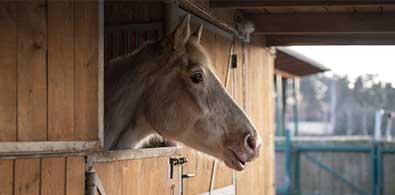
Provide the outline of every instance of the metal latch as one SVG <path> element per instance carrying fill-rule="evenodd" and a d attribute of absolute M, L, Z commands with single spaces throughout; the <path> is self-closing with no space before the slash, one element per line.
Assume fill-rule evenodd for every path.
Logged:
<path fill-rule="evenodd" d="M 195 177 L 195 174 L 193 173 L 189 173 L 191 174 L 182 174 L 182 179 L 186 179 Z"/>
<path fill-rule="evenodd" d="M 173 179 L 174 166 L 181 165 L 182 165 L 188 162 L 188 159 L 185 157 L 182 157 L 178 158 L 171 158 L 169 159 L 170 167 L 170 179 Z"/>

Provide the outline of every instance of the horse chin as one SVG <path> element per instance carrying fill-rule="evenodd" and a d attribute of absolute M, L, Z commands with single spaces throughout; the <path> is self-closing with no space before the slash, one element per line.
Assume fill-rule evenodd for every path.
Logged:
<path fill-rule="evenodd" d="M 238 171 L 241 171 L 245 169 L 246 162 L 242 160 L 238 156 L 233 150 L 229 149 L 225 149 L 224 154 L 223 162 L 224 160 L 224 162 L 229 168 L 234 169 Z"/>

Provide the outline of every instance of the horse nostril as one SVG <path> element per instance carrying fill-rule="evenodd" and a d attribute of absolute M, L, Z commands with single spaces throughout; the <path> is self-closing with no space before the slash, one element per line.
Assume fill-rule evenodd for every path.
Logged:
<path fill-rule="evenodd" d="M 251 135 L 250 133 L 248 136 L 247 134 L 245 141 L 246 147 L 254 151 L 256 148 L 257 142 L 256 137 Z"/>

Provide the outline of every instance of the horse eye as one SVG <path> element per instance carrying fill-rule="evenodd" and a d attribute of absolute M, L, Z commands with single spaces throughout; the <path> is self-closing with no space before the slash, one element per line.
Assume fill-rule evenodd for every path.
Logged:
<path fill-rule="evenodd" d="M 190 78 L 192 82 L 197 84 L 203 81 L 203 78 L 201 73 L 195 73 L 191 76 L 190 77 Z"/>

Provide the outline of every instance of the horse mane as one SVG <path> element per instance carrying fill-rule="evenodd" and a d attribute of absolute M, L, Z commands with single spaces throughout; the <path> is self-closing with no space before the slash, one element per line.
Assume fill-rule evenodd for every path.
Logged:
<path fill-rule="evenodd" d="M 105 65 L 105 88 L 104 92 L 105 96 L 105 101 L 104 105 L 105 113 L 105 139 L 106 149 L 111 148 L 121 134 L 126 130 L 134 126 L 136 121 L 133 121 L 136 103 L 142 95 L 145 83 L 146 71 L 148 68 L 143 65 L 151 66 L 154 64 L 147 64 L 153 60 L 153 56 L 159 56 L 161 51 L 159 42 L 152 42 L 124 56 L 118 57 L 111 60 Z"/>

